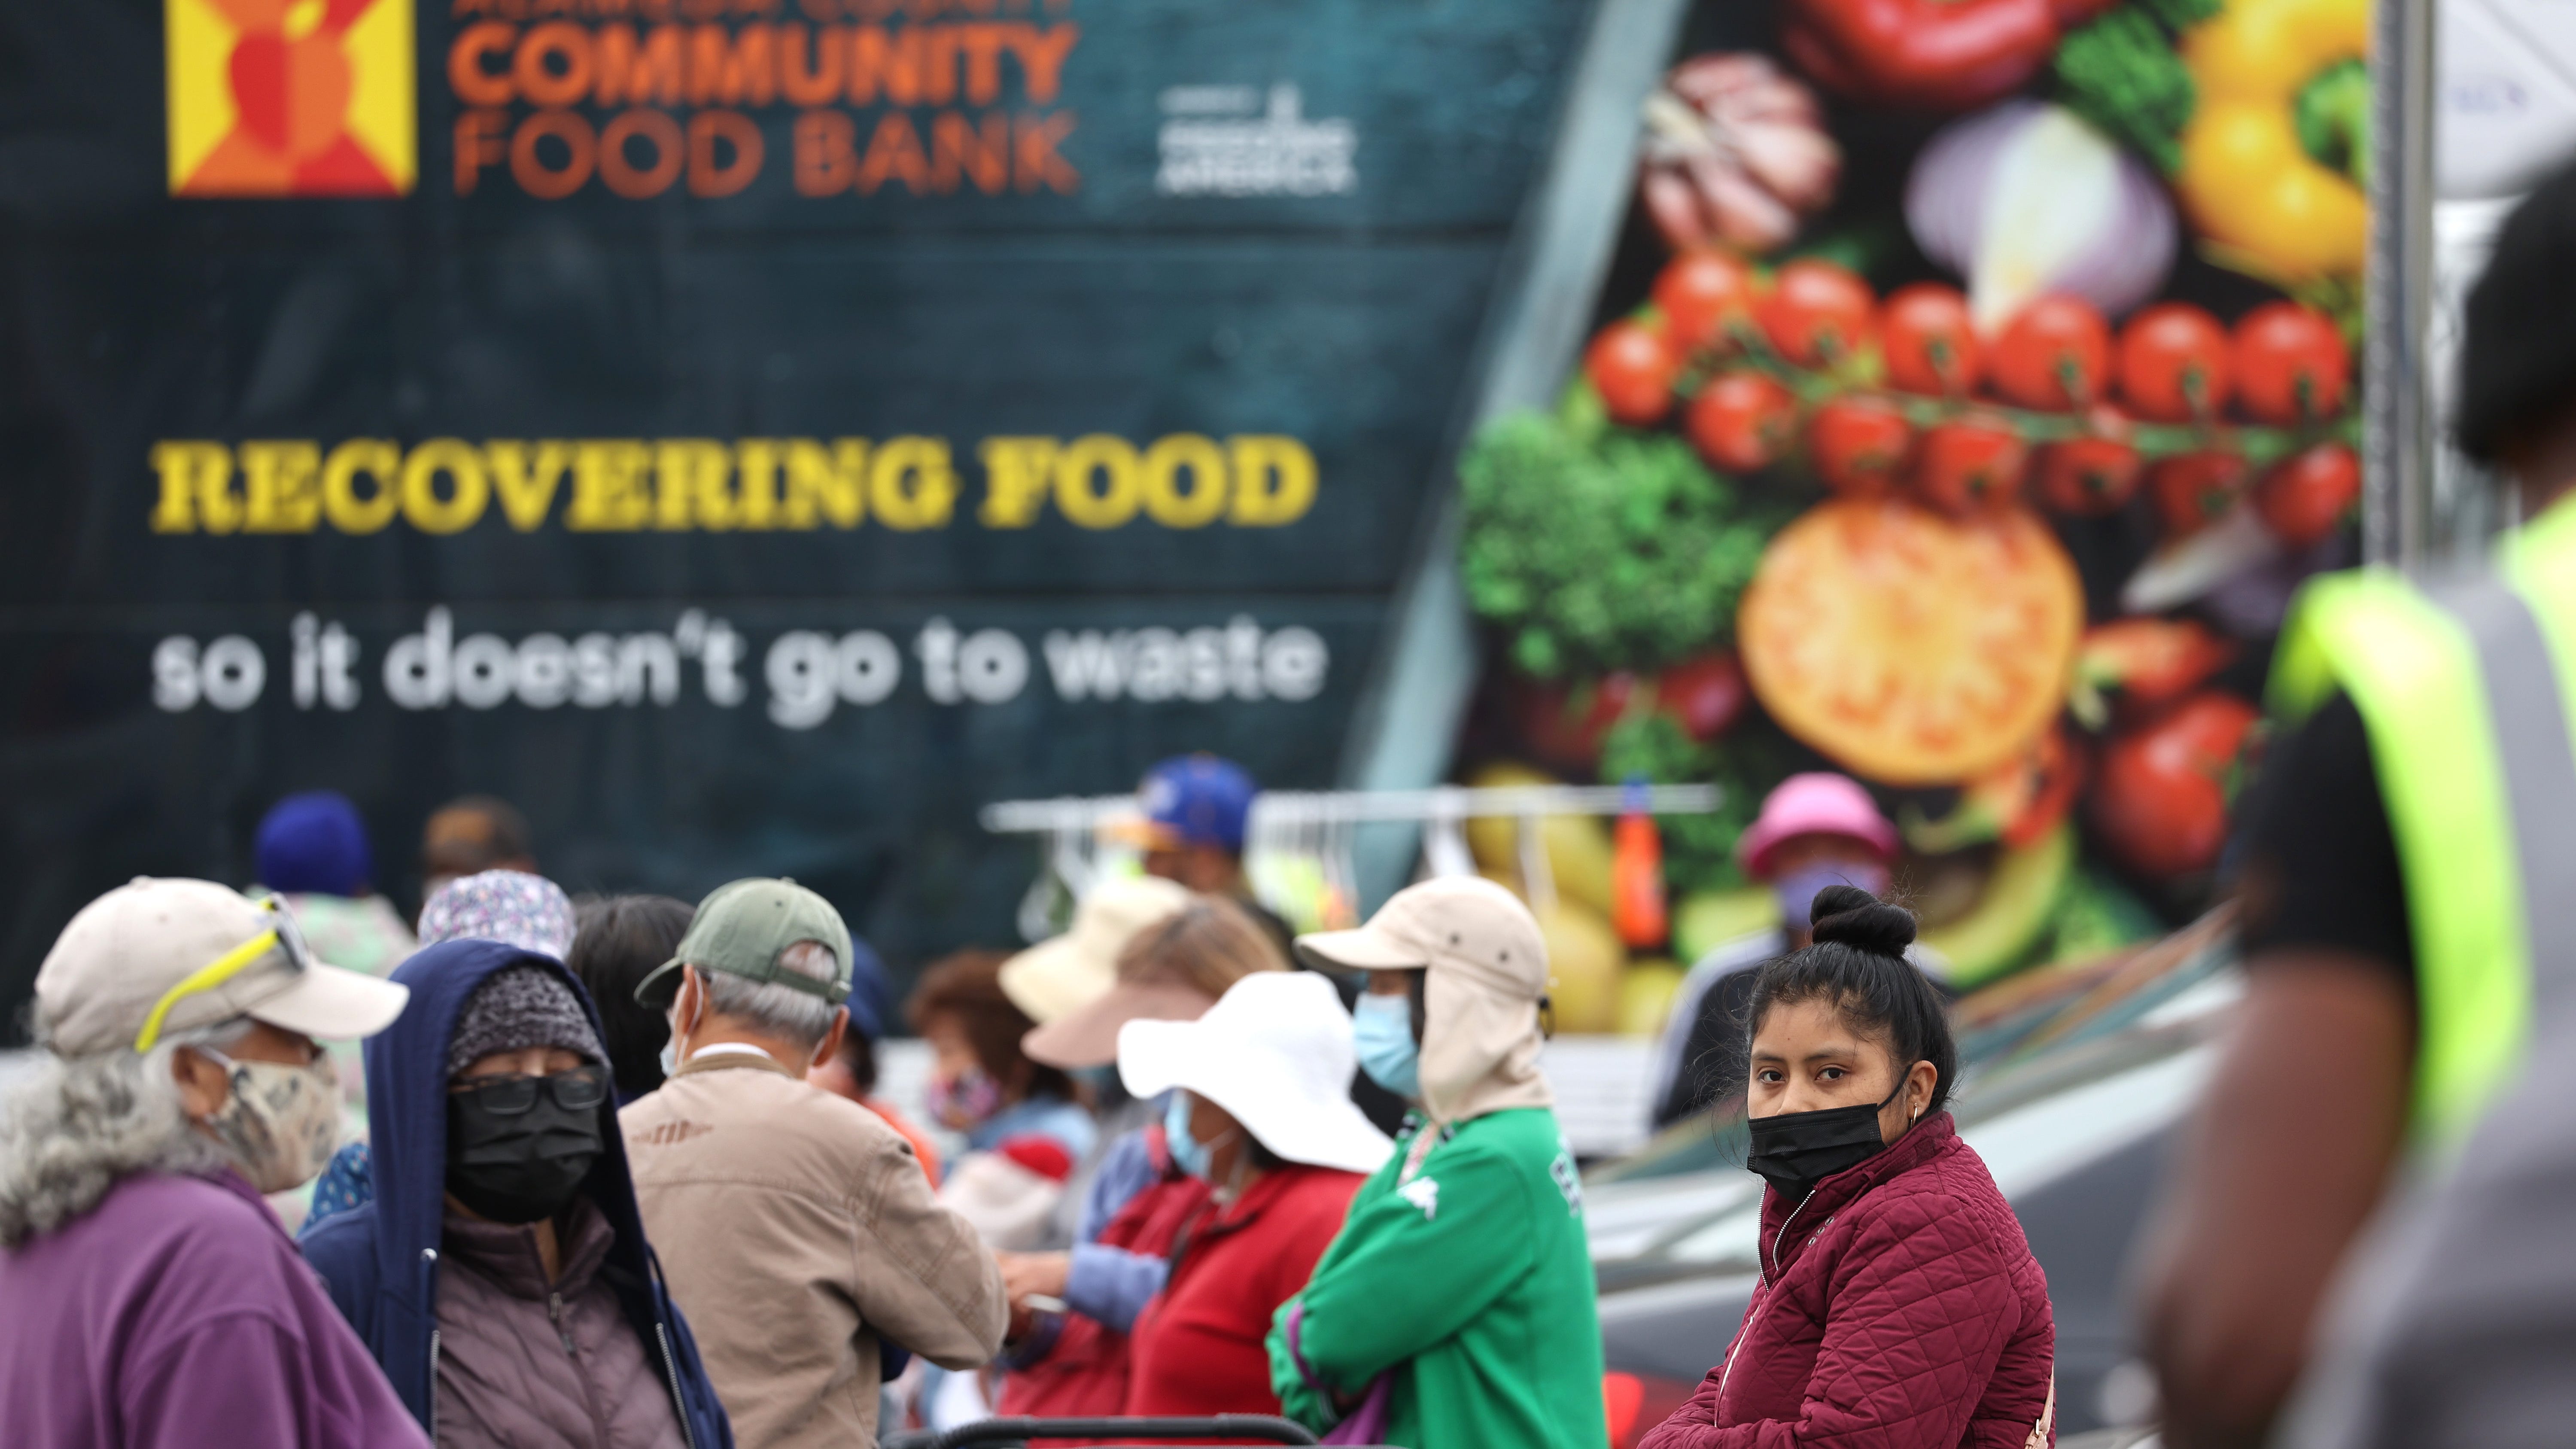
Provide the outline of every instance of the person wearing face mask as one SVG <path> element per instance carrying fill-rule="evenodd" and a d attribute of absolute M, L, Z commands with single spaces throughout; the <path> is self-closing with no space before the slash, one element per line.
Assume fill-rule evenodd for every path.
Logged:
<path fill-rule="evenodd" d="M 449 880 L 433 892 L 420 917 L 420 946 L 460 939 L 496 941 L 563 960 L 574 935 L 574 913 L 568 896 L 551 880 L 512 869 L 496 869 Z M 333 1215 L 363 1205 L 374 1196 L 372 1147 L 363 1137 L 343 1146 L 316 1182 L 303 1221 L 307 1228 Z"/>
<path fill-rule="evenodd" d="M 1912 915 L 1851 886 L 1831 886 L 1813 898 L 1812 944 L 1761 968 L 1748 1003 L 1750 1168 L 1767 1182 L 1761 1217 L 1760 1283 L 1730 1348 L 1691 1400 L 1643 1438 L 1639 1449 L 1778 1449 L 1807 1444 L 1916 1444 L 2001 1449 L 2047 1449 L 2054 1441 L 2053 1321 L 2045 1276 L 1983 1162 L 1957 1135 L 1945 1107 L 1958 1065 L 1941 997 L 1902 953 L 1916 932 Z"/>
<path fill-rule="evenodd" d="M 288 1191 L 315 1175 L 336 1144 L 342 1096 L 333 1061 L 318 1041 L 372 1035 L 403 1012 L 407 989 L 314 960 L 277 900 L 252 901 L 209 881 L 141 878 L 90 903 L 65 928 L 39 969 L 31 1021 L 40 1053 L 0 1096 L 0 1421 L 10 1445 L 34 1449 L 155 1449 L 218 1443 L 321 1449 L 425 1445 L 421 1430 L 308 1270 L 260 1194 Z"/>
<path fill-rule="evenodd" d="M 1650 1096 L 1652 1126 L 1658 1129 L 1707 1109 L 1721 1089 L 1744 1082 L 1741 1022 L 1756 972 L 1763 963 L 1809 944 L 1810 904 L 1819 891 L 1839 883 L 1881 896 L 1891 885 L 1890 869 L 1899 835 L 1859 783 L 1839 774 L 1818 772 L 1793 775 L 1773 790 L 1735 848 L 1746 876 L 1769 886 L 1779 906 L 1779 924 L 1717 944 L 1695 962 L 1678 987 L 1656 1052 Z M 1936 954 L 1913 946 L 1908 959 L 1937 978 L 1944 968 Z"/>
<path fill-rule="evenodd" d="M 1089 1147 L 1074 1150 L 1072 1167 L 1043 1231 L 1045 1246 L 1056 1249 L 1077 1240 L 1083 1214 L 1108 1153 L 1117 1142 L 1156 1117 L 1159 1104 L 1132 1101 L 1119 1086 L 1114 1065 L 1114 1029 L 1102 1036 L 1098 1059 L 1073 1066 L 1027 1050 L 1027 1044 L 1071 1018 L 1097 1010 L 1103 1000 L 1118 994 L 1121 961 L 1137 939 L 1202 897 L 1171 880 L 1150 873 L 1139 877 L 1112 876 L 1095 882 L 1077 904 L 1067 930 L 1013 955 L 1001 968 L 998 985 L 1010 1004 L 1036 1026 L 1022 1037 L 1018 1054 L 1039 1069 L 1063 1068 L 1090 1135 Z M 1016 1249 L 1032 1245 L 988 1234 L 1000 1247 Z"/>
<path fill-rule="evenodd" d="M 733 1442 L 725 1414 L 648 1241 L 619 1135 L 596 1014 L 575 978 L 553 957 L 494 940 L 460 939 L 428 946 L 393 974 L 412 991 L 412 1005 L 395 1027 L 367 1045 L 375 1198 L 307 1228 L 301 1247 L 404 1401 L 443 1449 L 545 1449 L 603 1445 L 624 1449 L 710 1449 Z"/>
<path fill-rule="evenodd" d="M 1262 972 L 1243 977 L 1197 1021 L 1132 1020 L 1118 1031 L 1118 1063 L 1124 1083 L 1140 1098 L 1168 1093 L 1165 1139 L 1181 1168 L 1210 1187 L 1207 1200 L 1183 1222 L 1169 1254 L 1168 1281 L 1134 1321 L 1132 1371 L 1123 1413 L 1142 1417 L 1278 1411 L 1265 1342 L 1278 1307 L 1305 1286 L 1363 1180 L 1391 1157 L 1392 1145 L 1347 1098 L 1354 1065 L 1351 1022 L 1330 982 L 1312 973 Z"/>
<path fill-rule="evenodd" d="M 940 1186 L 940 1200 L 965 1215 L 993 1248 L 1020 1252 L 1060 1246 L 1067 1240 L 1058 1220 L 1076 1174 L 1098 1147 L 1099 1131 L 1065 1071 L 1029 1058 L 1021 1044 L 1037 1024 L 1087 1004 L 1111 988 L 1116 954 L 1136 932 L 1189 899 L 1180 888 L 1161 881 L 1118 881 L 1101 886 L 1078 910 L 1071 930 L 1015 956 L 971 949 L 951 953 L 926 968 L 906 1006 L 909 1022 L 934 1053 L 926 1104 L 939 1124 L 964 1136 L 966 1148 L 951 1164 Z"/>
<path fill-rule="evenodd" d="M 1296 948 L 1316 969 L 1367 973 L 1369 988 L 1354 1022 L 1360 1068 L 1418 1103 L 1390 1159 L 1358 1189 L 1344 1225 L 1304 1289 L 1277 1312 L 1267 1341 L 1272 1385 L 1287 1416 L 1318 1430 L 1341 1423 L 1346 1442 L 1400 1444 L 1419 1449 L 1510 1449 L 1606 1442 L 1601 1341 L 1576 1162 L 1555 1121 L 1552 1092 L 1538 1068 L 1548 964 L 1539 925 L 1527 907 L 1504 887 L 1476 877 L 1427 880 L 1397 893 L 1361 928 L 1298 937 Z"/>
<path fill-rule="evenodd" d="M 981 1366 L 1000 1348 L 1007 1316 L 999 1268 L 965 1219 L 940 1205 L 904 1140 L 869 1110 L 807 1082 L 848 1028 L 853 942 L 838 912 L 820 895 L 787 879 L 747 879 L 721 886 L 704 900 L 670 961 L 635 989 L 639 1003 L 668 1011 L 670 1079 L 619 1114 L 647 1225 L 672 1250 L 671 1290 L 702 1332 L 708 1367 L 745 1447 L 873 1445 L 888 1338 L 945 1369 Z"/>
<path fill-rule="evenodd" d="M 1129 1100 L 1145 1121 L 1112 1140 L 1087 1184 L 1070 1252 L 999 1254 L 1014 1313 L 1013 1339 L 1003 1361 L 1008 1371 L 996 1411 L 1004 1416 L 1083 1417 L 1118 1413 L 1128 1400 L 1133 1328 L 1144 1307 L 1165 1286 L 1175 1243 L 1208 1200 L 1209 1183 L 1184 1165 L 1184 1134 L 1174 1128 L 1175 1101 L 1151 1095 Z M 1035 1029 L 1021 1043 L 1031 1059 L 1068 1070 L 1117 1069 L 1122 1028 L 1134 1021 L 1195 1021 L 1237 983 L 1255 974 L 1285 974 L 1289 964 L 1267 930 L 1230 898 L 1201 894 L 1170 916 L 1138 931 L 1116 958 L 1116 986 L 1089 1005 Z"/>

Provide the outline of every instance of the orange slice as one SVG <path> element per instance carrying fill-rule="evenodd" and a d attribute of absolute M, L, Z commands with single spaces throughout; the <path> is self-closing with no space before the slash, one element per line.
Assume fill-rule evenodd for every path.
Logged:
<path fill-rule="evenodd" d="M 2085 613 L 2078 572 L 2049 529 L 2028 511 L 2011 510 L 1958 521 L 1900 500 L 1836 500 L 1815 507 L 1772 539 L 1738 610 L 1738 643 L 1753 689 L 1787 731 L 1865 777 L 1896 786 L 1952 783 L 1998 766 L 2029 745 L 2062 707 Z"/>

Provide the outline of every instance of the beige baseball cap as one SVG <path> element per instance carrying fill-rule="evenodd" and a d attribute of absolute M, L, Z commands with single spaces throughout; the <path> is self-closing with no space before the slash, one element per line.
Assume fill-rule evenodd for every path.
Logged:
<path fill-rule="evenodd" d="M 1544 938 L 1532 912 L 1506 888 L 1478 876 L 1437 878 L 1410 886 L 1390 898 L 1367 922 L 1357 928 L 1298 936 L 1294 947 L 1307 964 L 1326 971 L 1425 970 L 1436 964 L 1463 968 L 1494 987 L 1535 1000 L 1547 993 L 1549 976 Z"/>
<path fill-rule="evenodd" d="M 1108 994 L 1116 983 L 1116 961 L 1128 942 L 1140 931 L 1180 911 L 1189 901 L 1191 892 L 1177 883 L 1157 877 L 1119 877 L 1098 884 L 1079 902 L 1068 931 L 1016 954 L 1000 970 L 999 985 L 1012 1002 L 1035 1023 L 1043 1025 L 1073 1013 Z"/>
<path fill-rule="evenodd" d="M 336 1040 L 369 1036 L 391 1025 L 409 998 L 408 987 L 313 960 L 284 904 L 273 897 L 254 901 L 216 882 L 140 877 L 92 901 L 71 919 L 42 963 L 35 985 L 35 1020 L 43 1041 L 58 1057 L 79 1057 L 120 1049 L 145 1050 L 167 1035 L 247 1016 L 308 1037 Z"/>

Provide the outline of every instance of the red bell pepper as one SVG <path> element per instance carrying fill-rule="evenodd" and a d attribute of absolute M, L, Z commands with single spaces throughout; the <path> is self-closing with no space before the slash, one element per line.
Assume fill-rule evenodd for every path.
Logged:
<path fill-rule="evenodd" d="M 2048 62 L 2064 32 L 2108 7 L 2109 0 L 1789 0 L 1783 36 L 1784 49 L 1810 77 L 1850 99 L 1891 107 L 1953 112 L 1978 108 L 2019 88 Z"/>
<path fill-rule="evenodd" d="M 2103 692 L 2116 689 L 2131 706 L 2150 706 L 2178 698 L 2195 689 L 2235 658 L 2237 646 L 2196 621 L 2135 617 L 2114 620 L 2088 630 L 2077 651 L 2069 704 L 2080 721 L 2097 730 L 2109 719 Z"/>
<path fill-rule="evenodd" d="M 1662 945 L 1669 933 L 1660 839 L 1653 817 L 1639 809 L 1623 813 L 1615 827 L 1612 880 L 1613 927 L 1622 941 L 1632 949 L 1645 950 Z"/>

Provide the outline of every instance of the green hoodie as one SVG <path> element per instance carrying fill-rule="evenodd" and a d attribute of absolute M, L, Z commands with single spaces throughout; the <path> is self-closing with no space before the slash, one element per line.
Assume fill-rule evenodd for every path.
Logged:
<path fill-rule="evenodd" d="M 1302 1307 L 1297 1354 L 1319 1382 L 1354 1396 L 1382 1372 L 1395 1371 L 1386 1443 L 1413 1449 L 1550 1449 L 1606 1443 L 1602 1349 L 1576 1167 L 1550 1109 L 1524 1106 L 1491 1112 L 1448 1128 L 1414 1171 L 1405 1169 L 1423 1124 L 1409 1121 L 1395 1156 L 1359 1189 L 1341 1230 L 1302 1293 L 1280 1309 L 1268 1340 L 1273 1382 L 1287 1415 L 1320 1432 L 1341 1417 L 1324 1395 L 1309 1385 L 1287 1346 L 1287 1316 Z"/>

